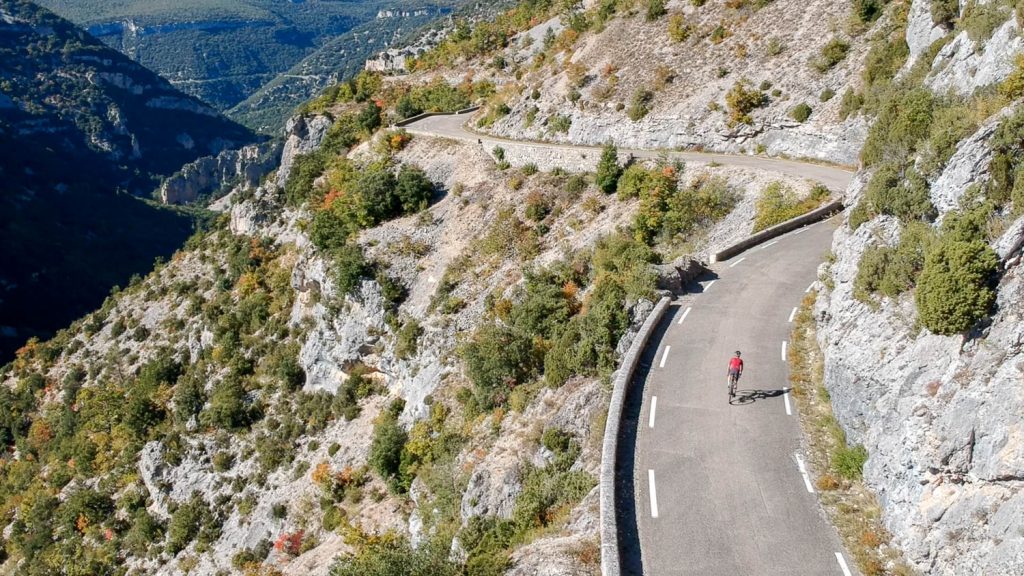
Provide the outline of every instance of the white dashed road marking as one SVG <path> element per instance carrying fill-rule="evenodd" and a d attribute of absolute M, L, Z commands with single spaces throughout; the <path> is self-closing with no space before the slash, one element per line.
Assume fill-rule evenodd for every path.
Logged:
<path fill-rule="evenodd" d="M 797 235 L 802 233 L 808 229 L 805 227 L 794 232 L 794 235 Z"/>
<path fill-rule="evenodd" d="M 666 360 L 668 355 L 671 348 L 671 346 L 666 346 L 659 366 L 660 368 L 664 368 L 665 366 Z"/>
<path fill-rule="evenodd" d="M 692 308 L 693 307 L 687 307 L 681 316 L 677 324 L 682 324 L 690 312 Z"/>
<path fill-rule="evenodd" d="M 799 470 L 802 476 L 806 488 L 809 493 L 815 493 L 812 485 L 804 462 L 802 458 L 799 453 L 795 454 Z"/>
<path fill-rule="evenodd" d="M 805 293 L 809 293 L 814 288 L 815 284 L 816 283 L 811 283 L 807 288 L 805 291 Z"/>
<path fill-rule="evenodd" d="M 703 289 L 704 292 L 708 291 L 711 287 L 717 280 L 713 280 L 709 282 Z"/>
<path fill-rule="evenodd" d="M 731 268 L 734 267 L 742 262 L 747 258 L 743 257 L 728 266 Z"/>
<path fill-rule="evenodd" d="M 658 511 L 656 491 L 655 480 L 655 475 L 653 469 L 648 470 L 650 495 L 651 517 L 654 518 L 658 518 Z"/>
<path fill-rule="evenodd" d="M 843 556 L 840 552 L 836 552 L 835 555 L 837 560 L 844 575 L 845 576 L 852 576 L 851 572 Z"/>
<path fill-rule="evenodd" d="M 792 310 L 790 316 L 789 314 L 788 323 L 792 323 L 799 308 L 795 307 Z"/>
<path fill-rule="evenodd" d="M 779 240 L 774 240 L 770 242 L 766 244 L 764 244 L 761 248 L 762 250 L 767 248 L 779 242 L 777 241 Z"/>
<path fill-rule="evenodd" d="M 785 362 L 787 361 L 787 341 L 783 341 L 782 343 L 781 350 L 781 357 L 784 363 Z"/>
<path fill-rule="evenodd" d="M 792 415 L 791 406 L 789 398 L 789 391 L 787 388 L 783 394 L 784 398 L 785 409 L 787 415 Z"/>
<path fill-rule="evenodd" d="M 654 428 L 655 420 L 655 416 L 657 404 L 657 397 L 652 395 L 649 418 L 649 428 Z"/>

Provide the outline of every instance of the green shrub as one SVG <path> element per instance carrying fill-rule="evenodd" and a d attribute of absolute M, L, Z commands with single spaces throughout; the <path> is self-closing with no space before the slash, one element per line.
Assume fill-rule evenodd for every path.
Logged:
<path fill-rule="evenodd" d="M 466 366 L 467 375 L 472 383 L 479 403 L 484 409 L 502 405 L 506 402 L 508 395 L 515 386 L 526 383 L 538 374 L 540 366 L 540 357 L 529 334 L 520 329 L 489 323 L 476 331 L 471 339 L 460 351 Z"/>
<path fill-rule="evenodd" d="M 348 242 L 331 252 L 331 267 L 333 272 L 332 276 L 339 294 L 352 294 L 360 285 L 362 279 L 369 276 L 371 270 L 369 264 L 366 260 L 361 247 L 356 242 Z"/>
<path fill-rule="evenodd" d="M 655 95 L 649 90 L 642 88 L 638 88 L 634 93 L 631 99 L 629 107 L 627 109 L 627 115 L 631 120 L 635 122 L 640 120 L 648 114 L 650 105 Z"/>
<path fill-rule="evenodd" d="M 999 258 L 986 243 L 980 240 L 965 241 L 955 238 L 953 234 L 944 234 L 926 253 L 924 266 L 919 277 L 915 300 L 922 323 L 934 333 L 948 335 L 967 331 L 988 314 L 995 302 L 995 293 L 992 284 L 999 267 Z"/>
<path fill-rule="evenodd" d="M 180 504 L 171 516 L 168 524 L 165 550 L 171 554 L 176 554 L 182 550 L 199 535 L 201 529 L 208 521 L 212 514 L 207 504 L 198 494 L 194 494 L 189 501 Z"/>
<path fill-rule="evenodd" d="M 396 337 L 395 354 L 397 358 L 402 359 L 408 358 L 416 354 L 418 340 L 424 331 L 416 319 L 408 319 L 397 332 Z"/>
<path fill-rule="evenodd" d="M 839 113 L 841 120 L 845 120 L 851 116 L 859 112 L 864 103 L 863 97 L 849 88 L 844 93 L 841 101 Z"/>
<path fill-rule="evenodd" d="M 667 13 L 665 0 L 646 0 L 646 15 L 645 17 L 648 22 L 657 20 Z"/>
<path fill-rule="evenodd" d="M 779 182 L 773 182 L 767 186 L 758 199 L 755 206 L 755 216 L 753 230 L 756 232 L 786 221 L 811 211 L 815 209 L 831 197 L 828 189 L 820 185 L 814 187 L 805 199 L 798 199 L 793 191 Z"/>
<path fill-rule="evenodd" d="M 869 247 L 862 256 L 854 282 L 854 296 L 865 302 L 871 302 L 871 294 L 878 293 L 893 298 L 913 288 L 923 267 L 926 253 L 935 236 L 931 227 L 921 222 L 912 222 L 901 231 L 900 239 L 896 247 Z"/>
<path fill-rule="evenodd" d="M 327 164 L 325 155 L 317 152 L 297 155 L 294 159 L 291 171 L 285 184 L 284 193 L 286 201 L 289 205 L 296 206 L 300 205 L 311 196 L 313 189 L 313 182 L 323 174 Z"/>
<path fill-rule="evenodd" d="M 853 12 L 855 16 L 860 22 L 865 24 L 873 22 L 884 12 L 885 6 L 888 0 L 854 0 Z"/>
<path fill-rule="evenodd" d="M 808 119 L 812 112 L 811 107 L 805 103 L 800 103 L 793 108 L 790 112 L 791 117 L 798 122 L 803 123 Z"/>
<path fill-rule="evenodd" d="M 691 26 L 687 23 L 684 15 L 680 13 L 674 13 L 669 18 L 668 33 L 671 40 L 678 43 L 686 41 L 691 35 L 693 30 Z"/>
<path fill-rule="evenodd" d="M 959 18 L 960 12 L 960 0 L 932 0 L 930 9 L 933 23 L 937 25 L 948 27 L 952 27 L 953 23 Z"/>
<path fill-rule="evenodd" d="M 824 73 L 833 68 L 845 59 L 850 49 L 850 44 L 840 38 L 833 38 L 823 47 L 820 55 L 811 64 L 814 69 L 820 73 Z"/>
<path fill-rule="evenodd" d="M 835 95 L 835 91 L 830 88 L 826 88 L 820 93 L 819 97 L 819 101 L 826 102 L 832 99 Z"/>
<path fill-rule="evenodd" d="M 571 126 L 571 119 L 567 116 L 559 114 L 555 114 L 548 119 L 548 126 L 551 132 L 556 133 L 568 133 Z"/>
<path fill-rule="evenodd" d="M 625 200 L 633 198 L 638 198 L 642 192 L 652 185 L 652 172 L 639 163 L 631 165 L 624 170 L 617 182 L 617 195 L 620 200 Z"/>
<path fill-rule="evenodd" d="M 726 102 L 729 112 L 728 125 L 732 127 L 738 124 L 753 124 L 751 114 L 755 109 L 765 106 L 768 102 L 768 97 L 761 91 L 750 87 L 748 82 L 744 79 L 737 82 L 725 95 Z"/>
<path fill-rule="evenodd" d="M 975 0 L 966 4 L 959 22 L 959 27 L 967 33 L 969 37 L 976 45 L 986 41 L 992 37 L 996 29 L 1007 21 L 1011 13 L 1002 2 L 988 2 L 983 4 Z"/>
<path fill-rule="evenodd" d="M 236 430 L 248 426 L 251 421 L 250 412 L 246 404 L 246 393 L 240 381 L 236 378 L 228 376 L 214 386 L 210 399 L 209 404 L 200 416 L 201 422 L 207 426 L 228 430 Z"/>
<path fill-rule="evenodd" d="M 831 464 L 834 471 L 840 476 L 851 481 L 861 479 L 863 472 L 863 467 L 868 457 L 867 451 L 863 445 L 858 445 L 851 447 L 843 446 L 837 449 L 833 456 Z"/>
<path fill-rule="evenodd" d="M 898 165 L 887 163 L 880 166 L 873 175 L 857 208 L 861 210 L 855 219 L 851 214 L 850 225 L 855 229 L 863 222 L 879 215 L 889 215 L 898 217 L 904 223 L 915 221 L 932 221 L 937 215 L 937 211 L 931 201 L 928 192 L 927 181 L 912 168 L 903 173 Z"/>
<path fill-rule="evenodd" d="M 866 167 L 882 162 L 899 162 L 908 157 L 917 149 L 918 143 L 929 135 L 933 117 L 934 97 L 929 89 L 917 88 L 904 92 L 885 101 L 869 131 L 868 136 L 861 153 L 861 158 Z"/>
<path fill-rule="evenodd" d="M 405 538 L 391 533 L 378 537 L 368 538 L 355 552 L 342 555 L 336 559 L 330 569 L 329 576 L 459 576 L 463 573 L 461 568 L 449 560 L 450 549 L 439 542 L 429 541 L 414 549 Z"/>
<path fill-rule="evenodd" d="M 402 452 L 408 439 L 408 435 L 398 422 L 397 415 L 401 408 L 396 411 L 393 404 L 380 418 L 374 428 L 374 434 L 368 457 L 368 463 L 389 485 L 396 492 L 400 492 L 408 486 L 399 477 Z"/>
<path fill-rule="evenodd" d="M 602 154 L 596 169 L 595 178 L 595 183 L 602 192 L 609 194 L 615 191 L 620 177 L 623 171 L 618 162 L 618 154 L 617 149 L 613 143 L 609 142 L 602 149 Z"/>

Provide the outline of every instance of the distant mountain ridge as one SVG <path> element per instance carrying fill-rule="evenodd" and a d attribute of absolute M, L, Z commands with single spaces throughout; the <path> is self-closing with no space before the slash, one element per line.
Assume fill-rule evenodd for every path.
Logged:
<path fill-rule="evenodd" d="M 166 80 L 108 47 L 69 22 L 32 3 L 21 0 L 0 0 L 0 180 L 0 357 L 8 357 L 14 346 L 34 334 L 44 335 L 98 304 L 113 285 L 125 283 L 133 272 L 147 271 L 156 255 L 170 255 L 193 230 L 190 218 L 156 208 L 131 197 L 150 195 L 161 180 L 197 158 L 256 141 L 252 131 L 228 119 L 208 105 L 173 88 Z"/>

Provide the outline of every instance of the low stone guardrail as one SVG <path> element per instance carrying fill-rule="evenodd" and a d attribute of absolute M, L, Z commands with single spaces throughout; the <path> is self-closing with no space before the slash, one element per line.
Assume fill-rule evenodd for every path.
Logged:
<path fill-rule="evenodd" d="M 403 127 L 415 122 L 424 118 L 435 116 L 443 116 L 467 114 L 475 111 L 479 109 L 479 106 L 473 106 L 468 108 L 462 109 L 455 112 L 424 112 L 396 122 L 391 126 L 396 127 Z"/>
<path fill-rule="evenodd" d="M 843 209 L 845 204 L 840 200 L 835 200 L 805 214 L 758 232 L 710 256 L 710 263 L 720 262 L 728 259 L 752 247 L 806 225 L 827 218 Z"/>
<path fill-rule="evenodd" d="M 599 484 L 600 490 L 600 516 L 601 566 L 602 576 L 621 576 L 620 560 L 615 500 L 616 487 L 615 483 L 617 452 L 622 415 L 627 391 L 632 382 L 636 367 L 650 337 L 670 305 L 671 297 L 665 296 L 660 299 L 645 321 L 622 360 L 613 385 L 613 389 L 609 405 L 602 447 L 602 455 Z"/>

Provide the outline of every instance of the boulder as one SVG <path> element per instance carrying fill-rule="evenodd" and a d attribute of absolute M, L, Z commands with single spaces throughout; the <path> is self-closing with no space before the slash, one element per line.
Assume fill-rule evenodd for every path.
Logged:
<path fill-rule="evenodd" d="M 657 288 L 665 290 L 669 290 L 675 293 L 682 293 L 688 284 L 709 270 L 704 263 L 690 256 L 681 256 L 671 263 L 653 266 L 657 279 Z"/>

